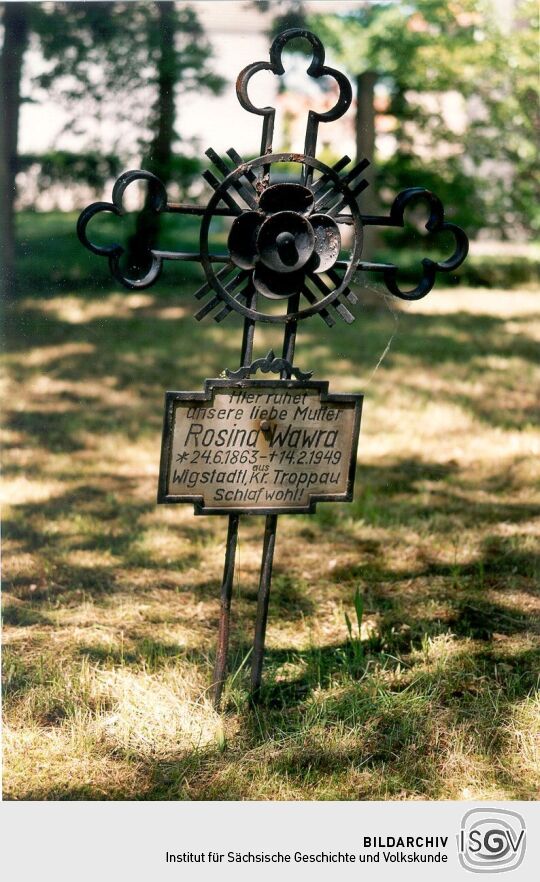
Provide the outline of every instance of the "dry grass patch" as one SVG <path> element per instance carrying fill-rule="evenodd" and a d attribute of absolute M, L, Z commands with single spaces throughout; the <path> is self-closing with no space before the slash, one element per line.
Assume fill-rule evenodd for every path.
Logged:
<path fill-rule="evenodd" d="M 539 320 L 534 292 L 440 291 L 399 315 L 397 337 L 366 390 L 355 503 L 321 507 L 316 516 L 280 517 L 262 702 L 251 710 L 246 691 L 263 526 L 260 518 L 243 518 L 237 561 L 230 672 L 221 716 L 208 703 L 225 536 L 224 518 L 195 518 L 188 507 L 155 506 L 163 395 L 165 388 L 200 388 L 203 377 L 236 365 L 240 328 L 197 327 L 189 300 L 166 289 L 163 296 L 127 295 L 111 290 L 23 300 L 8 317 L 11 332 L 6 354 L 8 404 L 5 412 L 4 761 L 4 797 L 11 799 L 534 799 L 538 792 L 538 495 L 535 335 Z M 355 326 L 327 331 L 314 323 L 299 337 L 299 365 L 331 378 L 333 389 L 359 389 L 371 374 L 395 324 L 386 309 L 365 308 Z M 279 343 L 275 330 L 262 328 L 257 346 L 262 354 Z M 356 622 L 353 601 L 357 588 L 365 603 L 362 621 Z"/>

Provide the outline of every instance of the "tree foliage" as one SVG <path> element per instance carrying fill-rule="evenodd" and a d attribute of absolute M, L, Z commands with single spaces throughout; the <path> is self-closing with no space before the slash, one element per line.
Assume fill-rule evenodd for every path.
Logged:
<path fill-rule="evenodd" d="M 27 153 L 19 156 L 18 167 L 20 171 L 29 171 L 36 170 L 36 187 L 39 193 L 45 192 L 56 185 L 69 186 L 84 184 L 98 197 L 102 189 L 104 180 L 118 176 L 121 171 L 121 162 L 116 154 L 103 153 L 99 151 L 89 151 L 85 153 L 81 153 L 64 150 L 51 150 L 44 153 L 35 154 Z"/>
<path fill-rule="evenodd" d="M 92 141 L 97 119 L 108 123 L 118 131 L 115 148 L 120 155 L 133 145 L 144 155 L 154 139 L 160 116 L 160 87 L 165 76 L 174 94 L 170 97 L 176 100 L 193 90 L 217 92 L 223 87 L 223 79 L 212 70 L 212 48 L 193 8 L 171 2 L 109 2 L 57 3 L 28 4 L 34 8 L 34 23 L 43 56 L 48 63 L 48 70 L 37 78 L 36 85 L 47 91 L 49 98 L 68 106 L 70 113 L 69 127 Z M 175 124 L 176 101 L 172 113 L 173 138 L 182 140 Z M 172 48 L 165 60 L 163 49 L 167 42 Z M 136 145 L 125 143 L 133 137 L 134 131 L 137 135 Z"/>
<path fill-rule="evenodd" d="M 50 2 L 5 4 L 3 10 L 4 37 L 0 83 L 5 100 L 5 122 L 0 143 L 0 234 L 5 283 L 11 288 L 13 260 L 13 207 L 16 174 L 20 167 L 17 146 L 19 108 L 26 96 L 21 95 L 22 59 L 30 46 L 39 51 L 47 67 L 34 81 L 33 88 L 41 89 L 48 98 L 69 109 L 70 118 L 67 128 L 81 136 L 81 152 L 92 153 L 104 148 L 101 133 L 106 135 L 106 151 L 124 157 L 142 153 L 145 167 L 156 173 L 166 182 L 170 179 L 173 166 L 173 144 L 180 139 L 176 123 L 176 110 L 182 95 L 191 90 L 219 91 L 223 82 L 211 68 L 211 48 L 193 8 L 171 2 Z"/>
<path fill-rule="evenodd" d="M 504 31 L 494 22 L 488 22 L 491 56 L 482 76 L 478 77 L 475 90 L 479 107 L 465 135 L 464 148 L 479 175 L 479 184 L 483 187 L 485 221 L 502 232 L 514 230 L 535 234 L 540 233 L 540 170 L 538 160 L 538 146 L 540 135 L 540 81 L 538 65 L 539 25 L 538 6 L 531 0 L 526 0 L 515 5 L 512 32 Z"/>
<path fill-rule="evenodd" d="M 531 0 L 516 5 L 511 33 L 503 33 L 494 16 L 493 5 L 476 0 L 413 0 L 409 4 L 365 3 L 346 15 L 311 15 L 310 24 L 352 75 L 359 76 L 368 71 L 374 72 L 388 103 L 376 111 L 384 116 L 395 140 L 395 151 L 388 161 L 379 161 L 378 190 L 387 185 L 395 191 L 415 180 L 437 180 L 436 190 L 450 206 L 453 216 L 472 232 L 482 227 L 491 227 L 504 237 L 538 227 L 538 203 L 535 197 L 536 140 L 539 127 L 535 21 Z M 444 107 L 451 101 L 458 110 L 452 114 Z"/>

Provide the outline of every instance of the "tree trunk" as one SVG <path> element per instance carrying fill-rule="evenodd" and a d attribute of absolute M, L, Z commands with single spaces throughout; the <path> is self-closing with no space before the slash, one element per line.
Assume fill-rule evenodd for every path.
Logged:
<path fill-rule="evenodd" d="M 145 169 L 153 173 L 166 185 L 171 177 L 171 166 L 173 151 L 175 112 L 175 88 L 177 80 L 177 61 L 175 47 L 176 15 L 173 2 L 155 2 L 158 12 L 160 40 L 160 54 L 157 62 L 158 82 L 158 93 L 155 120 L 155 134 L 150 146 L 149 153 L 144 164 Z M 129 244 L 130 264 L 135 270 L 145 265 L 143 254 L 158 245 L 160 225 L 160 216 L 150 208 L 148 196 L 145 207 L 138 217 L 136 231 Z"/>
<path fill-rule="evenodd" d="M 0 62 L 0 92 L 4 100 L 4 109 L 2 122 L 0 126 L 0 289 L 4 297 L 14 297 L 15 247 L 15 235 L 14 204 L 16 192 L 15 181 L 18 163 L 17 151 L 19 114 L 21 99 L 20 93 L 23 58 L 28 42 L 28 11 L 27 4 L 23 2 L 4 3 L 3 11 L 4 41 Z"/>
<path fill-rule="evenodd" d="M 364 158 L 368 159 L 370 163 L 364 174 L 369 183 L 369 187 L 365 189 L 358 200 L 363 214 L 379 214 L 379 202 L 376 189 L 375 145 L 375 107 L 374 103 L 377 74 L 372 71 L 365 71 L 357 76 L 356 141 L 356 156 L 357 162 Z M 367 226 L 364 230 L 364 246 L 363 257 L 369 259 L 373 257 L 373 253 L 380 245 L 380 237 L 376 228 Z"/>

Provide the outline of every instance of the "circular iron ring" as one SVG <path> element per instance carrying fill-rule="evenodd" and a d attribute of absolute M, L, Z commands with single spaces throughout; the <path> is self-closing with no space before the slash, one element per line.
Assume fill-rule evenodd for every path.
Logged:
<path fill-rule="evenodd" d="M 281 153 L 262 156 L 247 162 L 235 169 L 223 180 L 210 199 L 202 218 L 200 232 L 200 249 L 201 261 L 208 283 L 226 304 L 245 317 L 255 321 L 279 324 L 302 320 L 317 314 L 334 302 L 347 287 L 355 271 L 361 255 L 363 243 L 363 227 L 356 200 L 337 172 L 313 157 L 299 154 Z M 302 164 L 319 171 L 328 177 L 333 183 L 337 192 L 341 194 L 350 210 L 353 221 L 354 237 L 354 244 L 348 267 L 340 285 L 319 301 L 311 306 L 293 313 L 278 315 L 272 315 L 248 308 L 231 295 L 214 272 L 209 255 L 208 232 L 216 209 L 224 194 L 234 182 L 244 175 L 246 171 L 268 166 L 282 162 Z"/>

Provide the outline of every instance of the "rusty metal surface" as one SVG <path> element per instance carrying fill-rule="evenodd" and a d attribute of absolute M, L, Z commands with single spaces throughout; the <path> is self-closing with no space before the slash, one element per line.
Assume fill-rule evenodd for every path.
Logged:
<path fill-rule="evenodd" d="M 368 182 L 362 175 L 369 162 L 362 158 L 353 166 L 346 155 L 329 167 L 315 158 L 319 124 L 335 121 L 349 109 L 353 92 L 344 74 L 325 65 L 325 49 L 316 35 L 303 29 L 290 29 L 277 36 L 270 47 L 270 59 L 249 64 L 237 77 L 237 98 L 245 110 L 262 118 L 261 156 L 246 163 L 232 146 L 223 157 L 210 147 L 206 153 L 213 166 L 202 175 L 214 192 L 206 205 L 168 202 L 164 185 L 153 175 L 143 170 L 131 170 L 120 176 L 113 189 L 112 202 L 96 202 L 83 211 L 76 226 L 81 243 L 96 255 L 107 256 L 113 276 L 130 290 L 151 287 L 159 277 L 165 260 L 191 260 L 202 264 L 207 282 L 195 294 L 196 299 L 207 299 L 196 315 L 199 320 L 209 316 L 220 322 L 234 311 L 259 322 L 287 323 L 318 315 L 330 326 L 340 319 L 349 322 L 355 320 L 345 301 L 354 305 L 357 299 L 349 287 L 356 270 L 379 273 L 391 295 L 407 300 L 418 300 L 431 290 L 439 273 L 455 272 L 468 254 L 468 240 L 462 229 L 445 220 L 444 208 L 436 195 L 421 187 L 408 188 L 396 197 L 387 216 L 364 215 L 358 201 Z M 336 82 L 337 98 L 334 106 L 324 113 L 308 112 L 304 153 L 273 153 L 275 108 L 255 106 L 249 95 L 251 78 L 261 71 L 270 71 L 276 76 L 283 76 L 282 54 L 288 43 L 301 37 L 309 42 L 313 55 L 306 74 L 311 78 L 330 77 Z M 124 215 L 123 197 L 127 186 L 142 179 L 149 189 L 145 211 L 180 213 L 202 217 L 199 252 L 181 252 L 150 247 L 138 256 L 139 277 L 129 277 L 120 265 L 124 249 L 118 242 L 100 246 L 90 240 L 86 227 L 101 212 Z M 398 283 L 399 265 L 361 261 L 363 225 L 404 226 L 404 209 L 418 199 L 427 202 L 431 213 L 425 227 L 429 237 L 445 231 L 454 237 L 454 249 L 448 259 L 437 261 L 425 256 L 419 263 L 418 284 L 406 291 Z M 234 219 L 226 253 L 217 253 L 209 246 L 212 219 L 226 216 Z M 295 316 L 289 308 L 277 313 L 268 307 L 268 301 L 287 300 L 294 295 L 300 299 Z M 285 162 L 296 168 L 296 180 L 283 184 L 274 170 Z M 343 254 L 340 226 L 353 227 L 353 245 Z M 216 263 L 226 264 L 218 273 L 213 269 Z"/>
<path fill-rule="evenodd" d="M 220 612 L 216 656 L 213 679 L 213 698 L 215 706 L 220 704 L 224 683 L 226 678 L 230 627 L 230 617 L 236 552 L 238 535 L 239 515 L 231 515 L 229 519 L 223 577 L 220 595 Z"/>
<path fill-rule="evenodd" d="M 270 593 L 272 571 L 277 528 L 277 515 L 271 514 L 266 517 L 258 595 L 258 599 L 253 648 L 251 672 L 251 698 L 256 703 L 259 699 L 261 684 L 266 630 Z"/>
<path fill-rule="evenodd" d="M 213 192 L 205 205 L 169 202 L 163 183 L 146 170 L 131 170 L 120 176 L 113 189 L 111 202 L 94 202 L 81 213 L 76 227 L 80 242 L 93 253 L 108 258 L 111 274 L 128 289 L 148 288 L 158 280 L 166 260 L 200 262 L 206 279 L 193 296 L 200 303 L 195 319 L 213 318 L 218 324 L 235 312 L 244 318 L 240 368 L 226 372 L 228 379 L 206 380 L 203 392 L 167 392 L 157 502 L 192 502 L 196 513 L 229 514 L 228 529 L 220 602 L 218 642 L 212 686 L 214 703 L 219 707 L 226 675 L 232 592 L 240 513 L 266 515 L 251 673 L 252 698 L 259 698 L 278 512 L 313 512 L 318 501 L 349 501 L 353 495 L 362 395 L 329 395 L 327 382 L 317 382 L 293 363 L 299 322 L 317 315 L 330 327 L 340 320 L 352 323 L 358 297 L 351 287 L 356 271 L 379 273 L 391 295 L 407 300 L 418 300 L 431 290 L 439 273 L 455 272 L 468 254 L 468 240 L 463 230 L 445 219 L 443 205 L 436 195 L 420 186 L 407 189 L 395 197 L 387 217 L 364 214 L 359 200 L 368 183 L 363 174 L 369 162 L 359 157 L 354 165 L 346 155 L 330 166 L 315 158 L 319 125 L 335 121 L 347 111 L 352 101 L 351 85 L 343 73 L 325 65 L 325 49 L 316 35 L 303 29 L 290 29 L 274 38 L 268 60 L 250 63 L 237 77 L 237 98 L 246 111 L 262 117 L 261 156 L 246 162 L 232 146 L 223 157 L 210 147 L 206 152 L 211 165 L 202 175 Z M 282 54 L 288 43 L 300 37 L 308 41 L 313 54 L 306 73 L 310 78 L 332 77 L 338 89 L 335 104 L 323 114 L 309 109 L 303 153 L 272 152 L 276 108 L 256 106 L 250 98 L 250 81 L 260 70 L 283 76 Z M 88 224 L 103 212 L 119 217 L 125 214 L 124 197 L 127 187 L 139 180 L 147 184 L 146 212 L 182 214 L 201 217 L 199 251 L 182 252 L 141 244 L 130 277 L 123 268 L 124 247 L 118 242 L 98 246 L 88 235 Z M 430 214 L 425 226 L 428 237 L 449 232 L 455 241 L 452 254 L 445 260 L 421 259 L 416 286 L 407 291 L 400 288 L 398 264 L 362 261 L 363 226 L 404 227 L 404 211 L 415 201 L 427 202 Z M 284 325 L 281 358 L 270 351 L 266 357 L 252 360 L 256 322 Z M 226 250 L 219 252 L 211 246 L 215 218 L 232 220 Z M 294 394 L 302 397 L 301 407 L 315 416 L 304 418 L 295 411 Z M 250 379 L 257 371 L 280 374 L 277 380 Z M 293 178 L 283 182 L 283 163 Z"/>
<path fill-rule="evenodd" d="M 243 366 L 234 371 L 228 369 L 224 370 L 226 375 L 230 380 L 245 379 L 259 371 L 266 373 L 275 373 L 279 375 L 283 372 L 286 372 L 288 377 L 294 377 L 299 380 L 308 380 L 314 375 L 312 371 L 306 372 L 294 366 L 285 358 L 277 358 L 272 349 L 264 358 L 260 358 L 256 360 L 249 365 Z"/>

